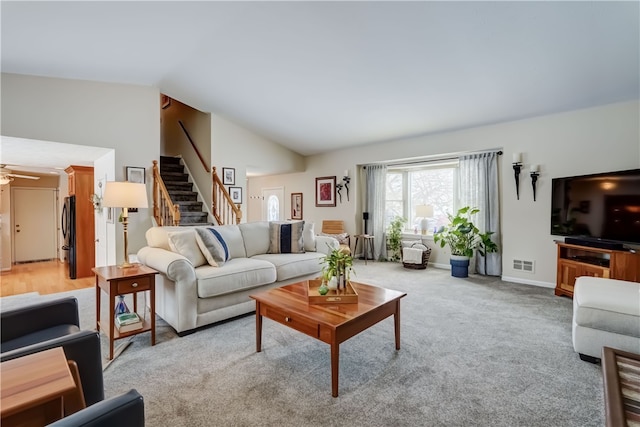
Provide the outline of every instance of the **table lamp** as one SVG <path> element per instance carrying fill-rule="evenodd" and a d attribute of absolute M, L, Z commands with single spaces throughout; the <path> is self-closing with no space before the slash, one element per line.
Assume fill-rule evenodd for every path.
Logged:
<path fill-rule="evenodd" d="M 422 218 L 421 223 L 421 232 L 423 235 L 427 234 L 428 223 L 428 219 L 433 217 L 434 211 L 432 205 L 417 205 L 416 208 L 416 216 Z"/>
<path fill-rule="evenodd" d="M 122 208 L 122 221 L 124 233 L 124 260 L 122 264 L 118 265 L 119 268 L 126 268 L 134 266 L 128 260 L 128 208 L 148 208 L 148 202 L 145 184 L 128 182 L 106 182 L 103 200 L 103 206 L 108 207 L 117 207 Z"/>

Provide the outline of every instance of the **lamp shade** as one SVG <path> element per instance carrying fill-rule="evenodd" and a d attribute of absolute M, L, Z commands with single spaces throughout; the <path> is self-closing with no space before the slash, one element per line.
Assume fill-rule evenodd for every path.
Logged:
<path fill-rule="evenodd" d="M 434 214 L 434 210 L 432 205 L 419 205 L 417 206 L 416 207 L 416 215 L 417 217 L 426 218 L 432 218 Z"/>
<path fill-rule="evenodd" d="M 148 208 L 148 202 L 147 198 L 146 185 L 141 183 L 123 182 L 106 182 L 106 184 L 103 199 L 103 206 L 107 207 L 134 208 Z"/>

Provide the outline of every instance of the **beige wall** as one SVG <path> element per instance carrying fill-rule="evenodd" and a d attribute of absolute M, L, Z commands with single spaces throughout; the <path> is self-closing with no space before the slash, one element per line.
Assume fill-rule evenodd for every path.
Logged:
<path fill-rule="evenodd" d="M 361 223 L 358 206 L 356 166 L 367 163 L 466 151 L 500 148 L 504 151 L 499 164 L 502 228 L 503 279 L 552 287 L 555 282 L 555 263 L 556 249 L 550 231 L 550 184 L 553 177 L 640 168 L 640 104 L 636 101 L 610 105 L 453 132 L 418 137 L 346 149 L 307 158 L 307 167 L 304 173 L 251 178 L 248 187 L 249 196 L 258 194 L 263 187 L 284 186 L 288 213 L 290 192 L 304 192 L 304 219 L 320 224 L 323 219 L 344 219 L 351 234 L 360 230 Z M 343 197 L 343 203 L 334 208 L 315 207 L 314 196 L 315 177 L 335 175 L 340 177 L 348 168 L 352 179 L 350 202 Z M 516 200 L 512 163 L 513 152 L 523 152 L 524 169 L 521 178 L 521 198 Z M 531 164 L 539 164 L 541 174 L 538 181 L 537 201 L 533 202 L 529 168 Z M 534 274 L 516 271 L 511 268 L 514 258 L 535 261 Z M 437 263 L 448 264 L 448 252 L 439 249 L 431 255 Z M 253 208 L 249 219 L 255 218 Z"/>
<path fill-rule="evenodd" d="M 48 78 L 3 73 L 0 81 L 2 121 L 0 135 L 115 149 L 115 180 L 125 180 L 125 166 L 147 167 L 147 188 L 150 197 L 152 185 L 149 174 L 153 159 L 159 159 L 160 137 L 160 123 L 159 92 L 157 88 L 131 85 Z M 135 252 L 145 244 L 144 233 L 151 224 L 151 209 L 130 217 L 129 234 L 129 252 Z M 117 242 L 115 246 L 118 261 L 123 258 L 122 230 L 116 233 Z"/>

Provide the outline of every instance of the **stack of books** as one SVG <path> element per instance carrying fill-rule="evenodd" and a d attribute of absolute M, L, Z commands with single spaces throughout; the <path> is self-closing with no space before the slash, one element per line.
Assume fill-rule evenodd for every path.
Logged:
<path fill-rule="evenodd" d="M 116 316 L 115 321 L 115 325 L 120 333 L 128 332 L 140 329 L 143 327 L 143 321 L 137 313 L 123 313 Z"/>

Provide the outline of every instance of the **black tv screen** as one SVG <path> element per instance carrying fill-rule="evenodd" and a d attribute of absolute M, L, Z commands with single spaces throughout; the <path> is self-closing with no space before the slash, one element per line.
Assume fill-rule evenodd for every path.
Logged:
<path fill-rule="evenodd" d="M 640 169 L 606 173 L 559 178 L 552 179 L 551 234 L 609 241 L 630 243 L 640 245 Z"/>

